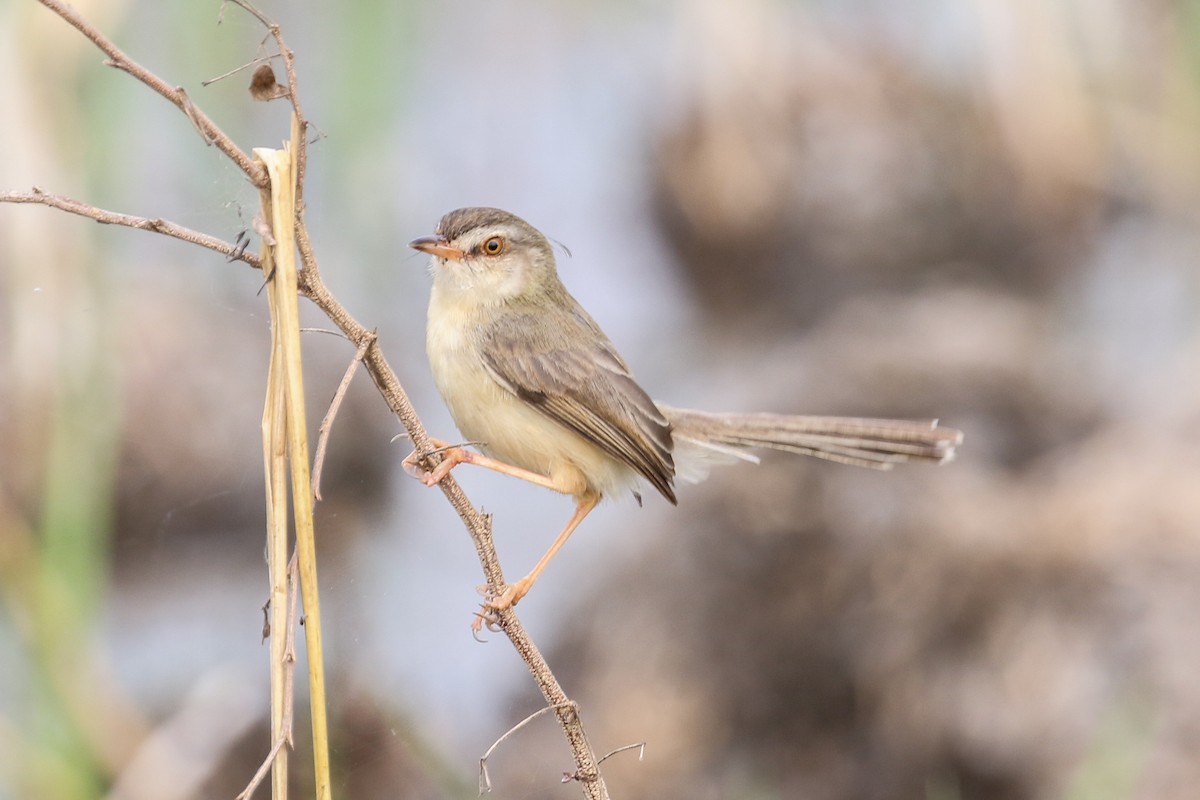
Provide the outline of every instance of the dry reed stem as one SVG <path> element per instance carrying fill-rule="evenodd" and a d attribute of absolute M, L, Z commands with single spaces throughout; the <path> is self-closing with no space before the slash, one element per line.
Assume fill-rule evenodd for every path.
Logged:
<path fill-rule="evenodd" d="M 274 295 L 271 305 L 273 333 L 281 343 L 283 366 L 288 455 L 291 477 L 291 491 L 301 591 L 304 603 L 314 758 L 316 800 L 331 800 L 323 650 L 307 434 L 307 425 L 304 399 L 295 250 L 295 147 L 288 145 L 282 150 L 255 149 L 255 153 L 270 174 L 270 206 L 263 209 L 264 218 L 269 216 L 274 237 L 278 244 L 272 249 L 276 268 L 268 290 Z M 300 127 L 293 116 L 292 143 L 298 138 Z"/>
<path fill-rule="evenodd" d="M 293 729 L 294 709 L 295 635 L 297 626 L 299 587 L 297 556 L 294 551 L 287 565 L 287 594 L 286 615 L 283 629 L 285 633 L 280 649 L 272 646 L 273 707 L 272 728 L 275 742 L 257 771 L 243 791 L 234 800 L 248 800 L 266 775 L 267 771 L 272 770 L 272 798 L 286 798 L 287 792 L 286 754 L 285 745 L 294 750 Z M 280 664 L 283 672 L 281 687 L 278 716 L 274 715 L 275 701 L 274 663 Z M 278 661 L 274 660 L 278 651 Z"/>
<path fill-rule="evenodd" d="M 238 799 L 248 798 L 261 780 L 265 768 L 270 765 L 272 777 L 272 800 L 286 800 L 288 752 L 280 746 L 288 702 L 284 690 L 283 639 L 290 632 L 287 626 L 287 584 L 282 566 L 286 563 L 288 544 L 288 524 L 286 412 L 286 400 L 284 391 L 282 341 L 274 332 L 277 326 L 273 326 L 272 342 L 262 428 L 263 435 L 267 522 L 267 555 L 270 586 L 269 603 L 272 635 L 270 641 L 271 730 L 275 745 L 259 770 Z M 263 272 L 273 272 L 275 268 L 272 248 L 264 243 L 262 247 Z M 276 319 L 275 292 L 267 292 L 271 320 Z M 263 189 L 263 203 L 266 207 L 270 202 L 269 191 Z"/>

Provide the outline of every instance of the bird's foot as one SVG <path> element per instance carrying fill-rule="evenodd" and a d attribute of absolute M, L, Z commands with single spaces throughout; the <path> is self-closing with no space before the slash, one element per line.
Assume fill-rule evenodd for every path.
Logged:
<path fill-rule="evenodd" d="M 472 632 L 479 633 L 485 624 L 489 630 L 498 630 L 500 623 L 500 614 L 518 603 L 528 592 L 533 583 L 527 576 L 508 586 L 500 596 L 488 596 L 477 613 L 472 624 Z M 486 592 L 486 587 L 481 587 L 481 591 Z"/>
<path fill-rule="evenodd" d="M 419 480 L 427 487 L 435 486 L 459 464 L 471 461 L 473 454 L 460 447 L 448 445 L 440 440 L 431 440 L 435 446 L 435 450 L 422 452 L 415 450 L 403 459 L 402 466 L 406 473 Z M 441 453 L 443 457 L 441 462 L 432 470 L 425 469 L 421 462 L 434 453 Z"/>

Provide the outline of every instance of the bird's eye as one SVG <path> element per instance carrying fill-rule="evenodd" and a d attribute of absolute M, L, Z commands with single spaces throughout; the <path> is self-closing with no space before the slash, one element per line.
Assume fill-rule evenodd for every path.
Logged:
<path fill-rule="evenodd" d="M 485 254 L 495 256 L 503 252 L 505 248 L 505 240 L 499 236 L 495 236 L 486 240 L 482 245 L 482 249 Z"/>

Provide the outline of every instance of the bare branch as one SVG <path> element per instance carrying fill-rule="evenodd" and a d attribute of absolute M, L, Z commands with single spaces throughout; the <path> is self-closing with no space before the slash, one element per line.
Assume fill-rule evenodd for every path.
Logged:
<path fill-rule="evenodd" d="M 36 186 L 29 193 L 11 192 L 0 192 L 0 203 L 29 204 L 43 205 L 92 219 L 102 224 L 113 224 L 150 231 L 175 238 L 201 246 L 225 255 L 230 260 L 242 261 L 256 268 L 261 268 L 260 260 L 255 254 L 245 252 L 244 245 L 240 246 L 159 218 L 138 217 L 102 209 L 68 197 L 47 193 Z"/>
<path fill-rule="evenodd" d="M 342 379 L 326 414 L 319 427 L 319 437 L 314 458 L 313 479 L 313 494 L 316 501 L 322 500 L 320 492 L 320 484 L 327 445 L 332 425 L 349 385 L 364 357 L 370 342 L 376 340 L 373 335 L 371 340 L 363 342 L 358 348 Z"/>
<path fill-rule="evenodd" d="M 108 38 L 81 16 L 72 6 L 60 0 L 38 0 L 45 6 L 57 14 L 82 33 L 109 57 L 109 65 L 126 72 L 162 96 L 186 114 L 200 132 L 207 144 L 214 144 L 236 164 L 256 187 L 262 188 L 267 182 L 266 172 L 243 151 L 201 110 L 193 105 L 182 88 L 171 85 L 130 58 Z"/>

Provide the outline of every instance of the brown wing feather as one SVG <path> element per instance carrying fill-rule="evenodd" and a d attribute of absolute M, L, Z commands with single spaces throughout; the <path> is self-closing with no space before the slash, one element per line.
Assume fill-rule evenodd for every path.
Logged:
<path fill-rule="evenodd" d="M 576 305 L 560 310 L 535 309 L 525 313 L 510 311 L 503 328 L 498 327 L 488 331 L 481 354 L 490 373 L 502 385 L 548 417 L 570 429 L 642 475 L 672 503 L 676 502 L 673 486 L 674 468 L 670 425 L 649 396 L 636 383 L 614 347 L 585 312 Z"/>

